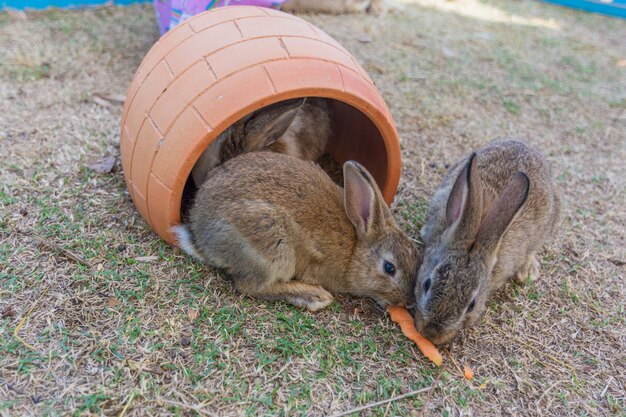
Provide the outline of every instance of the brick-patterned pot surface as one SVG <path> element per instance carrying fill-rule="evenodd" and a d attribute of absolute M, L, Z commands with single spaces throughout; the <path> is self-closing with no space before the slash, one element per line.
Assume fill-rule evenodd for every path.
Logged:
<path fill-rule="evenodd" d="M 194 16 L 163 36 L 150 50 L 139 67 L 130 85 L 122 119 L 120 149 L 125 179 L 132 199 L 143 217 L 164 240 L 176 244 L 169 228 L 180 222 L 181 204 L 184 186 L 197 159 L 216 136 L 246 114 L 278 101 L 300 97 L 315 96 L 333 99 L 333 134 L 327 151 L 340 163 L 352 159 L 361 162 L 375 177 L 387 202 L 391 202 L 397 189 L 401 165 L 399 144 L 396 130 L 387 106 L 369 76 L 348 52 L 332 38 L 313 25 L 295 16 L 269 9 L 246 6 L 235 6 L 216 9 Z"/>

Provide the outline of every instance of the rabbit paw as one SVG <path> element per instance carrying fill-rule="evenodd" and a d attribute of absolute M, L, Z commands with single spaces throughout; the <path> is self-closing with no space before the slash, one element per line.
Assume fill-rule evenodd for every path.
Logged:
<path fill-rule="evenodd" d="M 281 300 L 296 306 L 306 308 L 312 312 L 317 312 L 333 302 L 333 296 L 326 290 L 320 286 L 308 284 L 296 281 L 288 282 L 277 282 L 259 289 L 251 290 L 240 285 L 238 289 L 243 293 L 260 298 L 271 300 Z"/>
<path fill-rule="evenodd" d="M 316 312 L 324 308 L 333 302 L 334 299 L 331 293 L 320 286 L 294 282 L 281 285 L 284 291 L 284 300 L 298 307 L 303 307 L 312 312 Z"/>
<path fill-rule="evenodd" d="M 316 312 L 326 307 L 332 303 L 334 299 L 332 295 L 327 291 L 320 287 L 319 290 L 311 293 L 301 299 L 302 303 L 301 305 L 307 309 L 312 312 Z"/>
<path fill-rule="evenodd" d="M 533 254 L 528 257 L 525 267 L 518 271 L 515 277 L 515 281 L 519 284 L 523 284 L 528 281 L 533 282 L 539 278 L 540 274 L 540 265 L 536 258 L 534 254 Z"/>

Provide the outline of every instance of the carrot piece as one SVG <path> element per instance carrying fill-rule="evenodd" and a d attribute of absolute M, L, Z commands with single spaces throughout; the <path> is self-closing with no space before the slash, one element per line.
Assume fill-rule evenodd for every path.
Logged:
<path fill-rule="evenodd" d="M 395 323 L 399 324 L 403 334 L 415 343 L 423 354 L 437 366 L 442 366 L 442 356 L 435 346 L 418 332 L 415 327 L 413 318 L 409 312 L 403 306 L 387 306 L 387 310 L 391 318 Z"/>
<path fill-rule="evenodd" d="M 464 366 L 464 377 L 468 380 L 472 380 L 474 376 L 474 372 L 473 371 L 469 366 L 465 365 Z"/>

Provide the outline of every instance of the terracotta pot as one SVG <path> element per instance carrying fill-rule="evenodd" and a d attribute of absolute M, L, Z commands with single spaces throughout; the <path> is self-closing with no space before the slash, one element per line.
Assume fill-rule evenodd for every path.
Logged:
<path fill-rule="evenodd" d="M 401 167 L 399 143 L 393 120 L 383 99 L 370 78 L 352 56 L 332 38 L 311 24 L 297 17 L 274 10 L 247 6 L 235 6 L 215 9 L 195 16 L 166 34 L 152 47 L 139 67 L 129 88 L 123 114 L 121 132 L 121 158 L 126 182 L 134 203 L 143 217 L 164 240 L 176 244 L 168 228 L 180 222 L 184 189 L 192 168 L 199 156 L 219 133 L 245 115 L 272 103 L 293 98 L 312 96 L 331 98 L 334 109 L 333 134 L 327 151 L 339 164 L 351 159 L 361 162 L 375 177 L 387 202 L 391 202 L 397 189 Z"/>

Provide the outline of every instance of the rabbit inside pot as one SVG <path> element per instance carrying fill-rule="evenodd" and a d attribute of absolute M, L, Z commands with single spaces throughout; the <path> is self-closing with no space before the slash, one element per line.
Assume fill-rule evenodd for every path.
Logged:
<path fill-rule="evenodd" d="M 328 99 L 310 97 L 283 101 L 263 108 L 244 117 L 222 132 L 207 148 L 201 155 L 192 170 L 192 177 L 196 187 L 199 188 L 210 170 L 236 156 L 244 153 L 265 150 L 289 155 L 305 160 L 318 160 L 324 152 L 331 134 L 332 111 Z"/>

